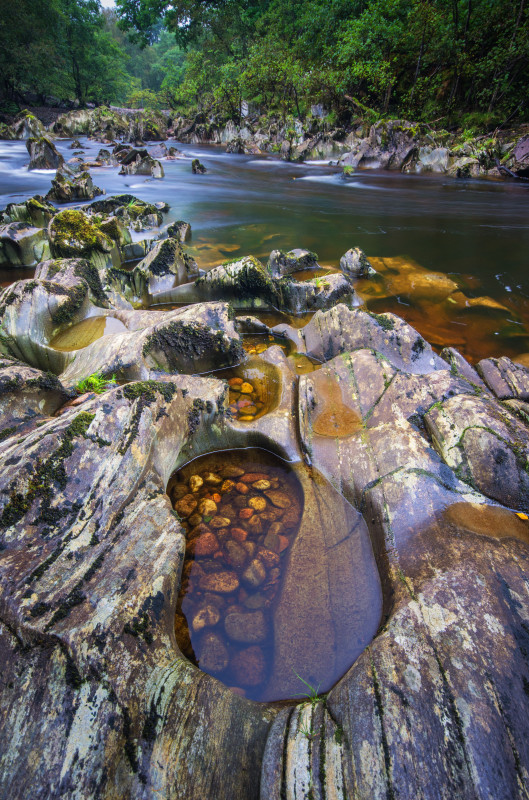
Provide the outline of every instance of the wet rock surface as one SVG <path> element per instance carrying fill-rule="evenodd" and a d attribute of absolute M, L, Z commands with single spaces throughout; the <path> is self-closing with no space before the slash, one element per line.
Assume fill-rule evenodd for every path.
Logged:
<path fill-rule="evenodd" d="M 324 289 L 327 311 L 310 306 L 320 287 L 294 296 L 315 315 L 301 329 L 282 324 L 272 330 L 254 317 L 233 319 L 225 287 L 264 299 L 282 283 L 256 261 L 222 267 L 200 286 L 223 290 L 187 308 L 164 312 L 132 307 L 151 280 L 186 281 L 190 268 L 177 237 L 143 245 L 145 261 L 138 272 L 122 268 L 133 228 L 159 227 L 164 211 L 126 195 L 92 202 L 88 212 L 56 211 L 40 198 L 6 208 L 1 224 L 31 226 L 50 245 L 32 280 L 18 281 L 0 294 L 0 578 L 0 794 L 21 797 L 126 797 L 309 798 L 523 798 L 528 792 L 529 752 L 527 734 L 529 517 L 527 471 L 529 433 L 528 368 L 505 359 L 484 359 L 474 368 L 453 347 L 439 356 L 415 330 L 392 313 L 370 314 Z M 99 338 L 77 351 L 55 351 L 49 343 L 88 319 L 118 319 L 127 330 Z M 465 303 L 453 281 L 417 280 L 424 298 Z M 124 384 L 72 402 L 78 382 L 97 371 Z M 241 464 L 248 447 L 261 447 L 290 461 L 288 478 L 267 463 Z M 276 381 L 273 396 L 259 409 L 258 375 Z M 246 396 L 257 412 L 244 421 L 230 409 Z M 298 375 L 295 358 L 321 368 Z M 92 125 L 95 116 L 77 112 L 77 125 Z M 109 117 L 107 133 L 121 121 Z M 397 152 L 405 144 L 395 130 Z M 284 307 L 295 297 L 284 291 Z"/>

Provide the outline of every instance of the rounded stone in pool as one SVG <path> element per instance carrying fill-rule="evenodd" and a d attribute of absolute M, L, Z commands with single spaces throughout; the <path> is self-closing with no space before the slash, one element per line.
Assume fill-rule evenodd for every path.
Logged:
<path fill-rule="evenodd" d="M 83 320 L 58 333 L 50 342 L 49 346 L 55 350 L 67 352 L 82 349 L 95 341 L 105 335 L 126 332 L 127 328 L 119 319 L 109 316 L 95 316 Z"/>
<path fill-rule="evenodd" d="M 262 701 L 293 699 L 307 691 L 303 679 L 323 693 L 339 680 L 373 637 L 379 625 L 382 605 L 381 589 L 367 528 L 361 515 L 318 473 L 300 464 L 288 464 L 265 450 L 243 449 L 209 454 L 187 464 L 171 478 L 167 490 L 186 532 L 187 544 L 175 622 L 176 639 L 182 652 L 195 664 L 243 696 Z"/>

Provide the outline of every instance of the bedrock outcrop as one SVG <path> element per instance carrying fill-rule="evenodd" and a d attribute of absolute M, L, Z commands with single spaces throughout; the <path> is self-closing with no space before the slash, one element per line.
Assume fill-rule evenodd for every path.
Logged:
<path fill-rule="evenodd" d="M 188 308 L 166 312 L 134 309 L 117 287 L 106 284 L 108 267 L 72 256 L 40 264 L 34 280 L 17 282 L 0 296 L 0 402 L 2 411 L 0 501 L 0 794 L 22 798 L 203 798 L 272 800 L 345 797 L 354 800 L 398 798 L 523 798 L 529 790 L 528 696 L 529 526 L 526 516 L 528 445 L 528 370 L 505 359 L 481 361 L 476 370 L 453 349 L 438 355 L 416 331 L 393 314 L 375 315 L 340 301 L 316 313 L 304 328 L 275 327 L 301 355 L 322 362 L 321 368 L 297 378 L 293 356 L 274 345 L 261 357 L 262 367 L 277 383 L 270 411 L 249 424 L 228 413 L 229 385 L 211 370 L 246 364 L 241 329 L 225 298 L 206 298 Z M 318 559 L 306 563 L 323 574 L 315 604 L 324 617 L 353 586 L 361 615 L 368 594 L 361 591 L 366 559 L 377 565 L 383 622 L 367 641 L 349 642 L 355 658 L 324 697 L 281 704 L 252 702 L 192 665 L 178 649 L 173 628 L 187 536 L 165 490 L 174 470 L 205 452 L 259 446 L 287 458 L 299 475 L 306 501 L 300 543 L 293 549 L 274 624 L 280 670 L 308 675 L 324 629 L 315 625 L 313 640 L 296 641 L 295 605 L 304 594 L 302 543 L 318 542 Z M 103 336 L 77 351 L 59 351 L 49 345 L 59 328 L 67 330 L 96 314 L 118 317 L 127 330 Z M 203 285 L 228 288 L 248 280 L 261 295 L 275 285 L 269 272 L 253 262 L 214 275 Z M 109 378 L 115 372 L 121 385 L 73 405 L 77 381 L 98 370 Z M 177 280 L 183 276 L 176 239 L 168 253 L 154 252 L 145 270 L 162 263 Z M 336 523 L 325 528 L 337 492 L 355 523 L 339 537 Z M 335 629 L 352 637 L 353 620 L 345 617 Z"/>

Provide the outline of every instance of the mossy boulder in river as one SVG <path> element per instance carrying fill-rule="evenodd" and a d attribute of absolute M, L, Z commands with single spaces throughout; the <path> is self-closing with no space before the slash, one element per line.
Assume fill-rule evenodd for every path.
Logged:
<path fill-rule="evenodd" d="M 8 204 L 3 212 L 0 212 L 0 223 L 17 222 L 24 222 L 32 224 L 33 226 L 42 228 L 46 227 L 56 212 L 55 207 L 46 199 L 39 195 L 35 196 L 25 201 L 18 203 L 12 203 Z"/>
<path fill-rule="evenodd" d="M 100 230 L 98 226 L 79 210 L 68 209 L 58 213 L 52 220 L 48 228 L 52 254 L 56 257 L 68 258 L 73 257 L 82 257 L 94 260 L 99 264 L 105 265 L 112 262 L 111 253 L 115 246 L 113 241 Z"/>
<path fill-rule="evenodd" d="M 105 191 L 94 185 L 91 177 L 88 171 L 84 171 L 78 175 L 66 175 L 63 171 L 58 170 L 52 182 L 52 188 L 45 197 L 50 200 L 60 203 L 68 203 L 77 200 L 91 200 L 98 195 L 103 194 Z"/>
<path fill-rule="evenodd" d="M 135 153 L 134 157 L 122 164 L 119 174 L 128 175 L 148 175 L 160 179 L 164 177 L 164 172 L 163 167 L 160 162 L 154 159 L 145 151 L 145 156 L 140 153 Z"/>
<path fill-rule="evenodd" d="M 60 167 L 64 164 L 64 158 L 57 150 L 54 144 L 46 137 L 28 139 L 26 146 L 30 157 L 29 170 L 44 169 L 56 169 Z"/>
<path fill-rule="evenodd" d="M 32 267 L 50 255 L 48 239 L 44 230 L 23 222 L 13 222 L 6 225 L 0 225 L 0 267 L 8 268 Z"/>
<path fill-rule="evenodd" d="M 268 270 L 274 278 L 280 278 L 302 270 L 311 270 L 318 269 L 319 267 L 317 254 L 307 250 L 299 249 L 295 249 L 286 253 L 280 250 L 273 250 L 270 254 L 268 265 Z"/>

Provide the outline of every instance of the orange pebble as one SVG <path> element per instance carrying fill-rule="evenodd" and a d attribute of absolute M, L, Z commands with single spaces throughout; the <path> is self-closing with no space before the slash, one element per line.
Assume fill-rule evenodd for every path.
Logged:
<path fill-rule="evenodd" d="M 278 536 L 279 544 L 279 552 L 283 552 L 289 545 L 289 541 L 287 537 L 280 535 Z"/>
<path fill-rule="evenodd" d="M 249 488 L 246 484 L 239 482 L 235 484 L 235 489 L 241 494 L 247 494 L 249 490 Z"/>
<path fill-rule="evenodd" d="M 215 552 L 213 556 L 214 559 L 221 559 L 223 558 L 223 554 L 221 550 L 219 550 Z"/>
<path fill-rule="evenodd" d="M 255 511 L 251 508 L 244 508 L 239 511 L 239 517 L 242 519 L 248 519 L 253 516 L 254 512 Z"/>
<path fill-rule="evenodd" d="M 218 493 L 214 493 L 212 496 L 212 500 L 217 504 L 221 502 L 221 495 Z"/>
<path fill-rule="evenodd" d="M 243 384 L 243 379 L 238 377 L 235 377 L 228 380 L 228 385 L 231 386 L 239 386 Z"/>

